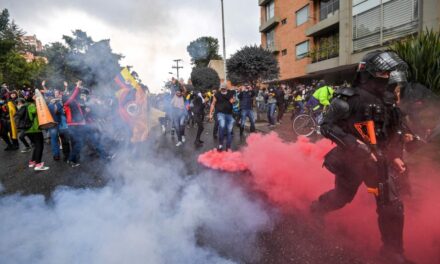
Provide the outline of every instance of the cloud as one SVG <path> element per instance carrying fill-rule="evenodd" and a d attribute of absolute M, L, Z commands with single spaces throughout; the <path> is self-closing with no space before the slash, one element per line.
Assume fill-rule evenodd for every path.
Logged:
<path fill-rule="evenodd" d="M 186 1 L 174 0 L 159 1 L 147 0 L 114 1 L 98 0 L 81 0 L 77 1 L 61 0 L 43 0 L 39 1 L 27 0 L 5 0 L 2 5 L 10 10 L 11 15 L 22 28 L 30 34 L 35 34 L 45 43 L 60 41 L 63 34 L 68 35 L 72 30 L 81 29 L 85 31 L 96 40 L 110 38 L 112 47 L 117 52 L 126 56 L 122 63 L 134 66 L 143 81 L 154 91 L 159 91 L 164 81 L 171 77 L 170 72 L 176 73 L 172 68 L 173 60 L 178 58 L 182 59 L 184 68 L 181 72 L 181 77 L 187 79 L 191 71 L 190 58 L 187 52 L 186 48 L 190 41 L 202 36 L 212 36 L 218 38 L 221 44 L 222 33 L 220 1 L 190 0 Z M 224 0 L 225 12 L 227 47 L 227 54 L 230 55 L 244 45 L 259 43 L 261 38 L 258 31 L 259 7 L 254 0 L 229 1 Z"/>

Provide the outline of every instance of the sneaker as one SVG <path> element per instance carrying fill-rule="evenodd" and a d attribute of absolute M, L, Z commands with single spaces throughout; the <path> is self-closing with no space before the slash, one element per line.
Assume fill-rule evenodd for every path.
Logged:
<path fill-rule="evenodd" d="M 224 146 L 220 145 L 217 147 L 217 151 L 222 152 L 223 151 L 223 147 Z"/>
<path fill-rule="evenodd" d="M 185 140 L 185 136 L 182 136 L 182 142 L 185 143 L 186 139 Z"/>
<path fill-rule="evenodd" d="M 70 166 L 73 168 L 80 166 L 80 164 L 79 163 L 71 162 L 70 160 Z"/>
<path fill-rule="evenodd" d="M 176 147 L 181 147 L 179 146 L 183 145 L 183 143 L 184 142 L 180 141 L 176 144 Z"/>
<path fill-rule="evenodd" d="M 27 147 L 23 149 L 22 148 L 21 153 L 27 153 L 31 151 L 32 149 L 33 148 Z"/>
<path fill-rule="evenodd" d="M 30 168 L 34 168 L 35 167 L 37 163 L 33 161 L 29 161 L 28 166 Z"/>
<path fill-rule="evenodd" d="M 59 161 L 60 160 L 60 156 L 54 156 L 53 159 L 55 161 Z"/>
<path fill-rule="evenodd" d="M 49 167 L 45 166 L 44 167 L 44 162 L 42 162 L 40 163 L 35 165 L 34 170 L 37 171 L 44 171 L 49 170 Z"/>

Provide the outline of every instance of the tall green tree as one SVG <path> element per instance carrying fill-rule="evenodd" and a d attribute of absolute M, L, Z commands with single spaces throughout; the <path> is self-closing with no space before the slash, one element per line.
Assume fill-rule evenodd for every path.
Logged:
<path fill-rule="evenodd" d="M 218 54 L 219 50 L 219 46 L 218 39 L 208 36 L 204 36 L 206 37 L 201 37 L 193 41 L 187 46 L 187 50 L 191 58 L 192 64 L 196 67 L 207 67 L 210 60 L 219 60 L 223 58 Z"/>
<path fill-rule="evenodd" d="M 245 46 L 234 54 L 227 61 L 227 66 L 228 78 L 233 84 L 248 83 L 255 87 L 257 83 L 269 80 L 277 79 L 279 75 L 279 67 L 278 62 L 272 52 L 261 47 L 255 46 Z"/>
<path fill-rule="evenodd" d="M 415 82 L 421 83 L 436 93 L 440 95 L 440 33 L 432 30 L 426 30 L 417 35 L 412 36 L 405 40 L 396 42 L 391 47 L 400 57 L 408 63 L 409 67 L 409 80 Z"/>
<path fill-rule="evenodd" d="M 209 90 L 220 87 L 220 79 L 218 73 L 214 70 L 210 68 L 206 67 L 198 67 L 193 69 L 191 73 L 191 81 L 193 85 L 196 89 L 204 91 Z"/>
<path fill-rule="evenodd" d="M 44 69 L 45 65 L 43 60 L 36 60 L 28 63 L 21 54 L 26 50 L 20 38 L 24 35 L 24 32 L 15 22 L 10 20 L 8 9 L 3 9 L 0 13 L 0 82 L 6 82 L 11 88 L 19 88 L 25 85 L 34 85 L 38 80 L 39 76 Z"/>

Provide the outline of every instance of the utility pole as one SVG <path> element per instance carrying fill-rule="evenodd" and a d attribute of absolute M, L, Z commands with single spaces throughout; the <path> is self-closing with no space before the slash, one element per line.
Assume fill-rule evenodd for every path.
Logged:
<path fill-rule="evenodd" d="M 223 54 L 224 68 L 225 76 L 224 83 L 226 86 L 227 82 L 227 75 L 226 58 L 226 47 L 225 30 L 225 24 L 224 13 L 224 9 L 223 0 L 221 0 L 221 4 L 222 18 L 222 25 L 223 43 Z"/>
<path fill-rule="evenodd" d="M 173 69 L 176 69 L 177 73 L 177 80 L 181 79 L 179 77 L 179 69 L 183 69 L 183 66 L 179 66 L 179 62 L 183 61 L 180 59 L 175 59 L 177 60 L 173 60 L 176 64 L 176 66 L 172 66 Z"/>

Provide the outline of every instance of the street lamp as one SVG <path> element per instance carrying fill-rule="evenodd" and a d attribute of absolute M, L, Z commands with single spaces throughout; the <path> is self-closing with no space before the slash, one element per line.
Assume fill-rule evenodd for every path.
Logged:
<path fill-rule="evenodd" d="M 226 49 L 225 32 L 225 24 L 224 13 L 224 9 L 223 0 L 221 0 L 221 4 L 222 18 L 222 26 L 223 44 L 223 51 L 224 69 L 225 76 L 224 79 L 224 83 L 226 86 L 227 82 L 227 75 L 226 58 Z"/>

